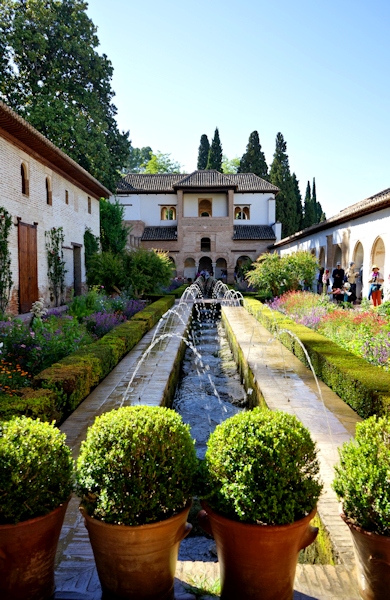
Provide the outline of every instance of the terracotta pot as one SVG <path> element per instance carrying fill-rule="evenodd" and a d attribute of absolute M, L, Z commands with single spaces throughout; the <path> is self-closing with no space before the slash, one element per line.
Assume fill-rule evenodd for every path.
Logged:
<path fill-rule="evenodd" d="M 14 525 L 0 525 L 0 599 L 5 600 L 44 600 L 51 597 L 54 591 L 54 565 L 57 546 L 68 502 L 46 515 L 18 523 Z"/>
<path fill-rule="evenodd" d="M 188 535 L 193 525 L 186 523 L 191 503 L 182 512 L 166 520 L 150 524 L 138 526 L 127 526 L 108 524 L 90 517 L 80 508 L 85 520 L 85 524 L 88 531 L 103 592 L 109 593 L 111 597 L 138 600 L 173 600 L 173 589 L 179 546 L 180 542 Z"/>
<path fill-rule="evenodd" d="M 292 600 L 295 574 L 299 551 L 312 543 L 317 535 L 319 529 L 309 526 L 316 513 L 316 508 L 306 517 L 290 525 L 276 526 L 265 526 L 242 523 L 231 520 L 213 511 L 206 503 L 202 502 L 203 510 L 198 515 L 200 525 L 215 538 L 220 568 L 221 588 L 221 600 L 278 600 Z"/>
<path fill-rule="evenodd" d="M 352 536 L 356 561 L 359 591 L 364 600 L 383 600 L 389 597 L 390 593 L 390 537 L 381 535 L 367 531 L 349 522 L 346 516 L 342 512 L 341 516 L 348 526 Z"/>

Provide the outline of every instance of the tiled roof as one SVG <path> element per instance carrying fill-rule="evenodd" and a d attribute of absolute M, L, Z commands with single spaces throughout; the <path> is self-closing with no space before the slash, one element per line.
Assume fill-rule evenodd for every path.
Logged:
<path fill-rule="evenodd" d="M 234 225 L 233 240 L 275 240 L 276 238 L 274 231 L 271 226 L 265 225 Z"/>
<path fill-rule="evenodd" d="M 263 179 L 251 173 L 230 174 L 226 175 L 214 170 L 204 170 L 202 171 L 195 171 L 189 175 L 183 174 L 128 174 L 118 182 L 117 189 L 117 193 L 174 193 L 176 189 L 198 188 L 235 188 L 237 192 L 266 192 L 277 193 L 279 189 Z"/>
<path fill-rule="evenodd" d="M 108 198 L 112 193 L 88 172 L 51 142 L 26 121 L 3 102 L 0 99 L 0 134 L 3 131 L 15 140 L 51 163 L 53 167 L 75 180 L 80 185 L 84 187 L 90 194 L 96 198 L 104 197 Z"/>
<path fill-rule="evenodd" d="M 330 227 L 341 224 L 365 215 L 390 207 L 390 188 L 387 189 L 359 202 L 349 206 L 330 218 L 318 224 L 313 225 L 286 238 L 284 238 L 274 245 L 278 247 L 297 239 L 303 238 L 313 233 L 324 230 Z"/>
<path fill-rule="evenodd" d="M 177 239 L 177 226 L 156 226 L 154 227 L 150 226 L 145 228 L 141 238 L 142 241 L 167 241 L 171 240 L 176 241 Z"/>

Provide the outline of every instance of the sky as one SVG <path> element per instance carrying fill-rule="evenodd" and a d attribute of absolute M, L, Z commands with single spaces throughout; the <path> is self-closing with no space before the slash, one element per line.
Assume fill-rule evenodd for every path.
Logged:
<path fill-rule="evenodd" d="M 229 159 L 243 156 L 251 131 L 257 130 L 268 165 L 272 162 L 277 132 L 281 132 L 286 140 L 291 172 L 295 172 L 304 198 L 307 182 L 316 181 L 317 198 L 328 218 L 348 206 L 390 187 L 389 159 L 390 155 L 390 73 L 390 2 L 386 0 L 245 0 L 241 2 L 229 0 L 151 0 L 144 2 L 129 0 L 89 0 L 87 12 L 96 27 L 100 44 L 96 51 L 106 54 L 114 68 L 112 85 L 119 129 L 129 132 L 133 147 L 150 146 L 153 150 L 168 153 L 188 174 L 196 169 L 200 136 L 207 133 L 210 143 L 218 126 L 223 152 Z"/>

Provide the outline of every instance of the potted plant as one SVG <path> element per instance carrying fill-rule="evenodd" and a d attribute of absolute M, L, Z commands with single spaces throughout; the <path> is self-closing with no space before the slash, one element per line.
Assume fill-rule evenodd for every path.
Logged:
<path fill-rule="evenodd" d="M 342 517 L 349 527 L 352 537 L 357 565 L 358 583 L 361 596 L 366 600 L 382 600 L 388 597 L 390 586 L 390 422 L 388 418 L 374 416 L 356 425 L 356 437 L 345 443 L 339 451 L 340 462 L 335 468 L 336 475 L 333 483 L 333 487 L 342 503 Z"/>
<path fill-rule="evenodd" d="M 164 599 L 173 598 L 173 587 L 179 544 L 192 528 L 186 523 L 193 493 L 193 483 L 198 470 L 198 463 L 188 425 L 184 425 L 180 416 L 172 410 L 160 407 L 128 406 L 110 412 L 98 417 L 88 431 L 86 439 L 82 444 L 77 466 L 77 482 L 81 503 L 81 509 L 84 516 L 95 558 L 99 577 L 103 591 L 114 597 L 133 599 Z"/>
<path fill-rule="evenodd" d="M 43 600 L 52 596 L 54 589 L 54 563 L 57 545 L 66 509 L 73 485 L 73 463 L 70 450 L 65 442 L 65 436 L 54 425 L 23 417 L 18 417 L 7 421 L 0 422 L 0 597 L 4 600 Z"/>
<path fill-rule="evenodd" d="M 204 462 L 202 468 L 205 485 L 202 505 L 204 510 L 199 513 L 200 524 L 215 538 L 220 567 L 221 600 L 252 600 L 260 598 L 264 600 L 291 600 L 297 560 L 299 551 L 314 541 L 318 530 L 309 525 L 315 514 L 317 502 L 322 486 L 318 479 L 319 467 L 315 446 L 308 431 L 294 416 L 278 411 L 256 408 L 251 411 L 239 413 L 216 427 L 209 439 Z"/>

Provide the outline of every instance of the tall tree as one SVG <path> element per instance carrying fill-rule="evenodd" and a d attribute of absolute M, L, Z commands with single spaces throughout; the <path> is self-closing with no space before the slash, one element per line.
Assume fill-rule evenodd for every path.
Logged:
<path fill-rule="evenodd" d="M 171 154 L 165 154 L 158 151 L 156 154 L 151 153 L 150 160 L 146 164 L 144 169 L 144 173 L 154 174 L 161 173 L 181 173 L 181 164 L 175 161 L 170 158 Z"/>
<path fill-rule="evenodd" d="M 238 172 L 239 167 L 240 163 L 240 159 L 237 157 L 230 159 L 225 155 L 223 155 L 222 166 L 222 172 L 225 174 L 234 174 Z"/>
<path fill-rule="evenodd" d="M 268 180 L 268 168 L 264 154 L 261 149 L 261 145 L 260 143 L 258 131 L 254 131 L 250 134 L 246 150 L 240 161 L 239 173 L 253 173 L 264 179 Z"/>
<path fill-rule="evenodd" d="M 140 173 L 144 172 L 146 165 L 150 159 L 153 152 L 151 147 L 147 147 L 137 148 L 130 146 L 128 159 L 122 169 L 122 173 Z"/>
<path fill-rule="evenodd" d="M 271 183 L 277 186 L 280 190 L 276 198 L 276 220 L 282 222 L 282 233 L 283 237 L 291 235 L 298 230 L 296 206 L 296 197 L 294 191 L 293 180 L 290 172 L 289 161 L 287 153 L 287 144 L 284 139 L 283 135 L 279 132 L 276 137 L 276 142 L 274 156 L 270 171 L 269 178 Z"/>
<path fill-rule="evenodd" d="M 216 128 L 212 142 L 210 148 L 206 169 L 210 170 L 214 169 L 221 172 L 222 170 L 222 161 L 223 157 L 222 148 L 220 140 L 218 128 Z"/>
<path fill-rule="evenodd" d="M 303 213 L 302 198 L 301 193 L 299 187 L 299 181 L 298 181 L 295 173 L 293 173 L 292 178 L 294 193 L 296 201 L 296 215 L 297 213 L 296 223 L 297 231 L 301 230 L 302 228 Z"/>
<path fill-rule="evenodd" d="M 316 213 L 311 191 L 310 183 L 308 180 L 307 184 L 304 203 L 304 211 L 303 224 L 303 228 L 307 228 L 316 223 Z"/>
<path fill-rule="evenodd" d="M 39 131 L 110 189 L 115 189 L 118 173 L 128 157 L 130 143 L 127 133 L 119 132 L 115 118 L 117 109 L 112 102 L 114 95 L 111 85 L 113 68 L 106 55 L 99 55 L 96 49 L 99 44 L 96 28 L 86 12 L 88 4 L 81 0 L 3 0 L 0 4 L 0 49 L 2 53 L 0 59 L 6 67 L 0 70 L 0 97 Z"/>
<path fill-rule="evenodd" d="M 103 252 L 110 252 L 113 254 L 119 254 L 125 249 L 130 228 L 124 225 L 124 206 L 120 204 L 117 200 L 113 203 L 101 198 L 100 203 L 100 236 L 101 248 Z"/>
<path fill-rule="evenodd" d="M 322 222 L 326 220 L 326 216 L 323 211 L 321 204 L 317 201 L 316 193 L 316 189 L 315 178 L 313 178 L 312 195 L 313 203 L 315 208 L 315 212 L 316 218 L 315 222 L 318 223 Z"/>
<path fill-rule="evenodd" d="M 198 152 L 197 170 L 205 170 L 207 166 L 209 152 L 210 148 L 210 144 L 207 135 L 203 134 L 201 137 Z"/>

